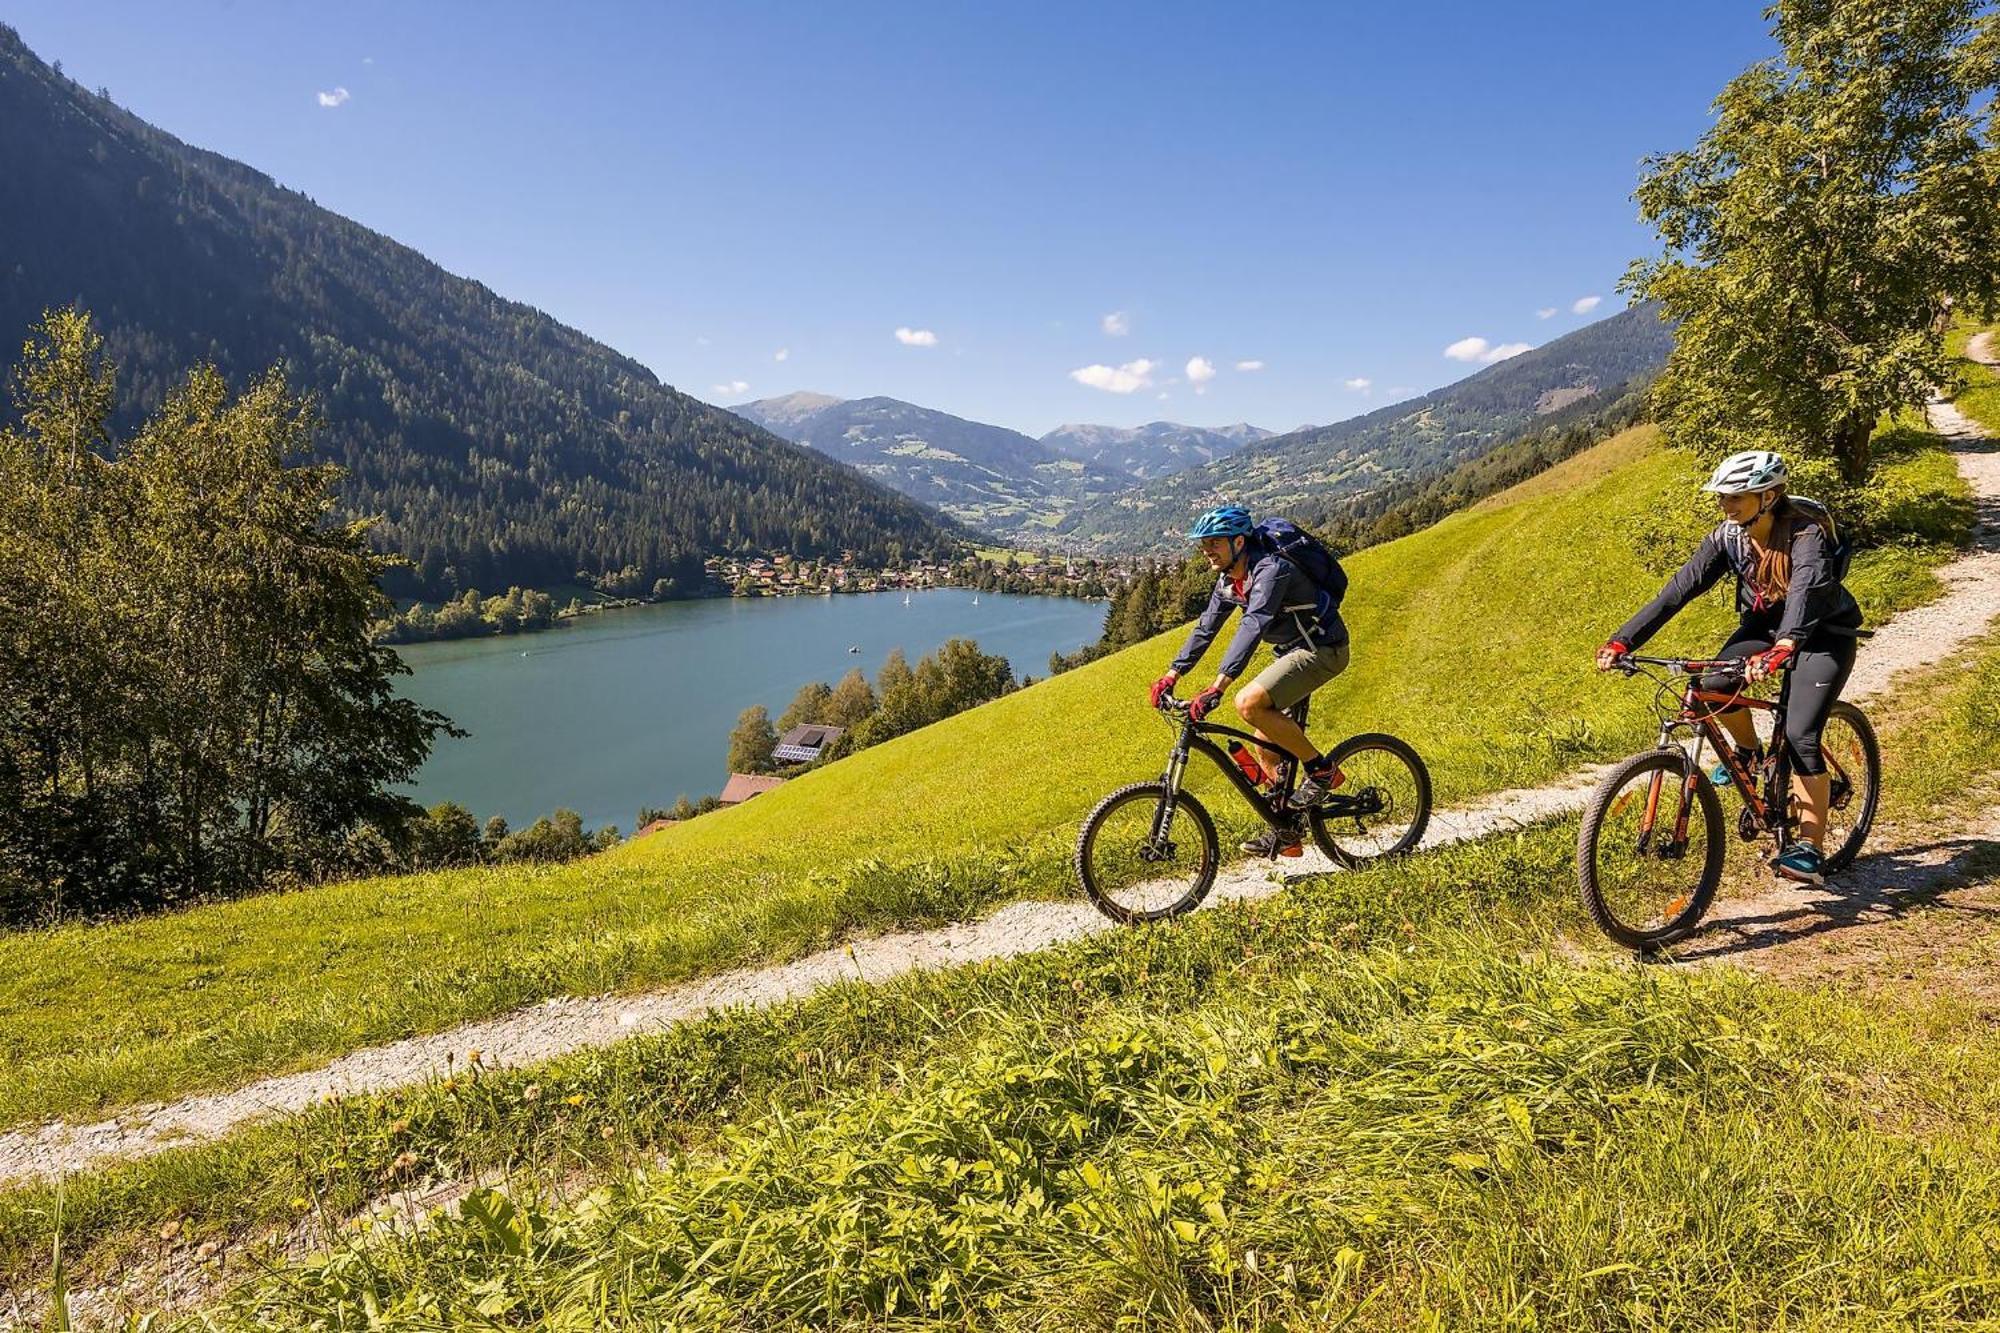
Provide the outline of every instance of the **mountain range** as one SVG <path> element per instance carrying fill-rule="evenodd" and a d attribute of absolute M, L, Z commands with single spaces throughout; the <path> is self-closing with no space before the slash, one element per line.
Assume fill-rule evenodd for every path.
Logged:
<path fill-rule="evenodd" d="M 282 363 L 294 387 L 315 393 L 326 421 L 318 447 L 347 471 L 340 497 L 348 514 L 381 516 L 375 540 L 415 562 L 402 590 L 437 595 L 465 586 L 552 585 L 583 579 L 617 591 L 647 591 L 661 578 L 692 591 L 710 554 L 776 552 L 832 557 L 849 548 L 872 560 L 950 552 L 967 535 L 941 516 L 823 457 L 661 383 L 642 365 L 531 307 L 508 300 L 235 161 L 182 143 L 52 69 L 0 24 L 0 336 L 15 346 L 46 308 L 74 303 L 92 312 L 117 370 L 124 427 L 156 407 L 190 364 L 212 362 L 235 384 Z"/>
<path fill-rule="evenodd" d="M 1160 422 L 1137 428 L 1067 425 L 1037 440 L 1017 431 L 887 397 L 845 400 L 813 392 L 797 392 L 736 405 L 729 410 L 782 436 L 851 465 L 905 495 L 935 506 L 966 525 L 1012 540 L 1031 543 L 1075 524 L 1083 510 L 1142 481 L 1223 456 L 1271 433 L 1245 424 L 1213 430 Z"/>
<path fill-rule="evenodd" d="M 1085 513 L 1065 534 L 1077 546 L 1126 551 L 1165 549 L 1180 544 L 1188 515 L 1213 502 L 1242 503 L 1257 512 L 1284 512 L 1308 523 L 1330 512 L 1341 501 L 1398 482 L 1440 473 L 1512 437 L 1599 411 L 1654 375 L 1672 348 L 1672 333 L 1652 305 L 1638 305 L 1419 397 L 1326 426 L 1312 427 L 1250 443 L 1228 457 L 1142 484 Z"/>

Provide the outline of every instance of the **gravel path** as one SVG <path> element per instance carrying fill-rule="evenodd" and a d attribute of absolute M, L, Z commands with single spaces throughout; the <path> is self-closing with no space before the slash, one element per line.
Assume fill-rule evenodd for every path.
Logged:
<path fill-rule="evenodd" d="M 1110 924 L 1084 901 L 1014 903 L 983 919 L 933 930 L 868 937 L 785 964 L 734 971 L 651 993 L 583 998 L 561 997 L 501 1017 L 349 1054 L 316 1070 L 262 1080 L 234 1090 L 128 1109 L 115 1118 L 84 1126 L 55 1122 L 0 1135 L 0 1181 L 47 1179 L 121 1159 L 136 1159 L 221 1136 L 254 1119 L 301 1110 L 328 1097 L 377 1092 L 442 1076 L 476 1050 L 487 1068 L 529 1065 L 700 1017 L 715 1008 L 781 1003 L 842 980 L 882 981 L 908 971 L 1017 956 L 1108 929 Z M 1949 438 L 1981 508 L 1974 549 L 1941 571 L 1948 592 L 1929 605 L 1897 617 L 1866 646 L 1846 694 L 1858 698 L 1881 691 L 1899 672 L 1934 661 L 1979 634 L 2000 608 L 2000 447 L 1947 402 L 1930 407 L 1932 425 Z M 1547 787 L 1506 791 L 1434 815 L 1424 846 L 1434 847 L 1484 836 L 1580 808 L 1603 769 L 1595 766 Z M 1225 868 L 1208 903 L 1263 897 L 1292 878 L 1328 872 L 1332 865 L 1311 851 L 1277 870 L 1257 859 Z M 1978 351 L 1994 354 L 1990 337 Z"/>

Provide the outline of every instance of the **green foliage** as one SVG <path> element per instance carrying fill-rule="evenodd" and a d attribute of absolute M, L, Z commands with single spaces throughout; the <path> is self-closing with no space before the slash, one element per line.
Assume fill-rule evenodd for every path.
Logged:
<path fill-rule="evenodd" d="M 1940 340 L 1953 297 L 1991 309 L 2000 291 L 2000 144 L 1994 141 L 1992 94 L 2000 87 L 2000 19 L 1982 0 L 1782 0 L 1769 11 L 1783 58 L 1757 64 L 1729 83 L 1715 103 L 1716 121 L 1694 148 L 1651 158 L 1637 195 L 1643 217 L 1658 228 L 1665 253 L 1632 266 L 1624 285 L 1678 322 L 1675 348 L 1655 390 L 1658 415 L 1669 439 L 1710 459 L 1750 446 L 1834 459 L 1850 485 L 1868 475 L 1870 439 L 1880 418 L 1900 407 L 1920 407 L 1934 386 L 1951 382 Z"/>
<path fill-rule="evenodd" d="M 838 558 L 849 549 L 873 568 L 903 556 L 949 557 L 961 535 L 930 512 L 847 469 L 660 383 L 649 369 L 522 303 L 510 302 L 240 164 L 183 143 L 49 69 L 9 31 L 0 35 L 0 232 L 8 241 L 0 273 L 0 330 L 25 329 L 44 307 L 72 301 L 97 310 L 126 386 L 124 426 L 159 407 L 188 365 L 211 363 L 233 384 L 279 365 L 323 410 L 322 456 L 342 466 L 339 500 L 346 515 L 385 515 L 371 539 L 413 562 L 388 585 L 395 594 L 456 598 L 465 588 L 552 587 L 575 579 L 616 595 L 640 595 L 667 578 L 686 591 L 704 587 L 704 556 L 785 552 Z"/>
<path fill-rule="evenodd" d="M 503 596 L 484 598 L 473 588 L 433 609 L 420 602 L 376 623 L 372 632 L 379 642 L 397 643 L 452 639 L 543 630 L 556 624 L 554 598 L 546 592 L 514 586 Z M 573 614 L 581 612 L 581 604 L 572 597 Z"/>
<path fill-rule="evenodd" d="M 803 685 L 775 725 L 776 731 L 781 735 L 796 726 L 811 723 L 829 723 L 833 692 L 833 688 L 823 682 L 814 681 Z"/>
<path fill-rule="evenodd" d="M 773 751 L 778 737 L 766 709 L 763 705 L 753 705 L 742 711 L 730 736 L 727 762 L 731 773 L 764 774 L 774 771 Z"/>
<path fill-rule="evenodd" d="M 845 728 L 857 727 L 876 711 L 878 701 L 865 676 L 859 668 L 853 668 L 833 686 L 820 721 Z"/>
<path fill-rule="evenodd" d="M 982 653 L 973 640 L 952 638 L 934 652 L 923 657 L 913 672 L 905 665 L 900 651 L 893 652 L 878 676 L 880 699 L 877 709 L 848 735 L 842 737 L 844 754 L 863 749 L 940 721 L 1003 695 L 1014 688 L 1011 667 L 1004 657 Z"/>
<path fill-rule="evenodd" d="M 579 813 L 568 809 L 558 809 L 552 815 L 539 818 L 528 828 L 512 832 L 499 839 L 488 851 L 488 858 L 496 864 L 517 863 L 555 864 L 574 860 L 609 848 L 620 840 L 616 826 L 606 826 L 592 834 L 584 831 Z"/>
<path fill-rule="evenodd" d="M 459 803 L 445 802 L 430 807 L 423 818 L 412 820 L 408 826 L 405 859 L 409 869 L 418 871 L 442 869 L 477 864 L 485 853 L 479 825 L 469 810 Z"/>
<path fill-rule="evenodd" d="M 342 858 L 358 828 L 392 844 L 418 809 L 392 788 L 412 778 L 447 720 L 395 695 L 390 682 L 403 664 L 368 636 L 389 561 L 369 551 L 364 524 L 329 521 L 337 468 L 293 461 L 308 452 L 316 417 L 275 371 L 233 398 L 213 368 L 196 368 L 129 440 L 111 439 L 112 376 L 87 316 L 51 311 L 27 346 L 15 387 L 19 427 L 0 434 L 0 760 L 0 919 L 119 909 L 255 889 L 282 877 L 317 877 Z"/>

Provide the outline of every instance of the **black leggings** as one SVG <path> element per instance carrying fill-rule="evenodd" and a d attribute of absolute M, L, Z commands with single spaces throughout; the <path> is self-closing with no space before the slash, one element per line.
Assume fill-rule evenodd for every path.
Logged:
<path fill-rule="evenodd" d="M 1858 641 L 1850 635 L 1818 634 L 1796 653 L 1781 685 L 1780 702 L 1785 710 L 1785 739 L 1794 773 L 1814 777 L 1827 771 L 1819 744 L 1823 727 L 1853 667 Z M 1768 633 L 1741 628 L 1717 654 L 1718 658 L 1742 658 L 1772 647 Z M 1717 674 L 1703 679 L 1704 688 L 1729 689 L 1734 678 Z"/>

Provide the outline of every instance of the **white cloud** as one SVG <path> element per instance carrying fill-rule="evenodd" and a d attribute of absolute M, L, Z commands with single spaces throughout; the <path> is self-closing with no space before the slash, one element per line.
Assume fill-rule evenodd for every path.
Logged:
<path fill-rule="evenodd" d="M 705 335 L 696 335 L 694 339 L 695 345 L 705 347 L 710 345 L 710 339 Z"/>
<path fill-rule="evenodd" d="M 1151 375 L 1156 366 L 1156 362 L 1141 358 L 1116 367 L 1094 364 L 1068 372 L 1071 378 L 1081 384 L 1116 394 L 1129 394 L 1141 389 L 1152 387 Z"/>
<path fill-rule="evenodd" d="M 1131 326 L 1129 312 L 1115 311 L 1104 315 L 1101 319 L 1101 329 L 1107 336 L 1122 337 L 1129 334 Z"/>
<path fill-rule="evenodd" d="M 1344 386 L 1350 390 L 1360 392 L 1367 392 L 1372 386 L 1372 381 L 1365 377 L 1355 377 L 1344 380 Z"/>
<path fill-rule="evenodd" d="M 329 91 L 321 91 L 317 93 L 317 103 L 324 108 L 336 108 L 346 103 L 350 98 L 350 93 L 346 88 L 338 86 Z"/>
<path fill-rule="evenodd" d="M 782 363 L 788 360 L 790 352 L 788 347 L 778 348 L 774 355 L 774 362 Z"/>
<path fill-rule="evenodd" d="M 1491 344 L 1483 337 L 1473 336 L 1456 341 L 1443 350 L 1447 358 L 1465 362 L 1475 362 L 1489 364 L 1515 356 L 1532 349 L 1533 344 L 1523 342 L 1507 343 L 1496 346 Z"/>
<path fill-rule="evenodd" d="M 375 62 L 374 56 L 367 56 L 362 59 L 362 64 L 372 66 Z"/>
<path fill-rule="evenodd" d="M 747 382 L 740 380 L 735 380 L 725 383 L 720 383 L 712 386 L 712 391 L 718 395 L 729 396 L 739 396 L 749 390 L 750 386 Z"/>
<path fill-rule="evenodd" d="M 1157 399 L 1162 402 L 1167 401 L 1171 398 L 1170 394 L 1164 391 L 1157 394 Z"/>
<path fill-rule="evenodd" d="M 937 335 L 930 329 L 914 329 L 906 327 L 898 327 L 895 331 L 895 337 L 901 343 L 908 346 L 933 347 L 938 343 Z"/>
<path fill-rule="evenodd" d="M 1195 355 L 1186 363 L 1185 372 L 1187 379 L 1194 386 L 1196 394 L 1205 393 L 1207 384 L 1215 378 L 1217 371 L 1213 364 L 1204 357 Z"/>
<path fill-rule="evenodd" d="M 1554 316 L 1557 312 L 1557 307 L 1547 307 L 1543 308 L 1538 308 L 1536 312 L 1537 318 L 1545 320 Z"/>
<path fill-rule="evenodd" d="M 1602 302 L 1602 297 L 1598 295 L 1592 295 L 1577 299 L 1571 306 L 1572 313 L 1579 315 L 1590 313 Z"/>
<path fill-rule="evenodd" d="M 1244 372 L 1253 372 L 1260 371 L 1265 368 L 1265 362 L 1261 360 L 1240 360 L 1234 364 L 1237 371 Z"/>

